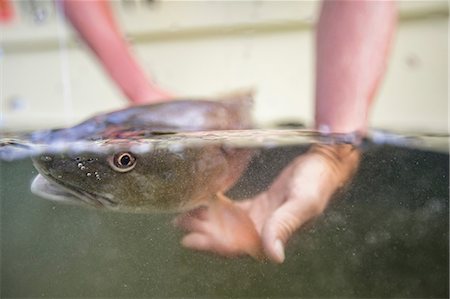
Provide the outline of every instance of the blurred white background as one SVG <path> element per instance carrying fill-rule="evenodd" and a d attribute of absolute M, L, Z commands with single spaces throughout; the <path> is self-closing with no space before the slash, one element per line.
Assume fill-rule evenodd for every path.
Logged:
<path fill-rule="evenodd" d="M 256 90 L 255 120 L 261 125 L 268 125 L 281 121 L 297 121 L 312 125 L 314 89 L 314 25 L 320 5 L 318 1 L 212 1 L 199 2 L 177 1 L 127 1 L 111 1 L 115 14 L 145 70 L 153 75 L 159 84 L 180 96 L 197 96 L 208 97 L 242 88 L 250 87 Z M 88 48 L 79 41 L 70 27 L 57 12 L 53 2 L 27 0 L 14 2 L 15 16 L 11 23 L 0 24 L 0 103 L 0 129 L 18 130 L 71 125 L 98 112 L 124 107 L 127 103 L 125 98 L 110 80 Z M 371 118 L 371 127 L 399 130 L 416 130 L 446 133 L 448 116 L 448 1 L 399 1 L 400 19 L 387 74 L 378 94 Z"/>

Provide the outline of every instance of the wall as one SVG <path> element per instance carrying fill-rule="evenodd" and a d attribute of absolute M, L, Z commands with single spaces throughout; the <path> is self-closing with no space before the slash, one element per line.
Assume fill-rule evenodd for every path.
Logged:
<path fill-rule="evenodd" d="M 181 96 L 212 96 L 235 89 L 250 87 L 256 90 L 255 118 L 259 124 L 266 125 L 285 120 L 298 120 L 311 125 L 313 113 L 314 45 L 313 25 L 317 17 L 319 3 L 302 1 L 281 2 L 269 1 L 209 2 L 157 1 L 152 3 L 141 1 L 116 2 L 111 3 L 119 20 L 144 68 L 156 78 L 157 82 Z M 98 112 L 122 107 L 127 101 L 105 74 L 91 53 L 57 14 L 52 2 L 40 1 L 31 6 L 26 2 L 13 2 L 21 12 L 13 23 L 0 26 L 0 38 L 3 51 L 0 60 L 0 97 L 1 103 L 0 124 L 4 129 L 13 130 L 70 125 Z M 400 1 L 400 22 L 388 71 L 372 113 L 372 126 L 390 129 L 403 129 L 427 131 L 447 131 L 448 100 L 448 4 L 444 1 Z M 34 12 L 46 11 L 46 18 L 36 23 Z"/>

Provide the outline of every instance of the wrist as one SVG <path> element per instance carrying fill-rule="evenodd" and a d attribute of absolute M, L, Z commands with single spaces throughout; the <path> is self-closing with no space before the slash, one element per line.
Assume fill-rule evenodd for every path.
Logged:
<path fill-rule="evenodd" d="M 361 157 L 361 152 L 359 148 L 352 144 L 313 144 L 309 150 L 308 153 L 316 156 L 321 158 L 329 165 L 336 175 L 336 179 L 338 180 L 338 185 L 343 186 L 353 175 L 356 171 L 360 161 Z"/>
<path fill-rule="evenodd" d="M 363 111 L 350 111 L 355 107 L 350 107 L 344 111 L 340 111 L 335 109 L 331 110 L 323 111 L 325 109 L 321 109 L 316 112 L 315 121 L 315 129 L 321 133 L 328 134 L 332 133 L 341 134 L 360 133 L 365 134 L 367 130 L 368 124 L 366 109 Z"/>

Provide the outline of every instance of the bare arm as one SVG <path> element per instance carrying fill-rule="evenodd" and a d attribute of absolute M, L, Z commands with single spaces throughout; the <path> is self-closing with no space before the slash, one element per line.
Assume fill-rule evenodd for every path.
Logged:
<path fill-rule="evenodd" d="M 136 104 L 156 102 L 170 98 L 170 94 L 157 86 L 149 79 L 136 61 L 122 35 L 115 21 L 111 10 L 107 1 L 97 0 L 82 1 L 74 0 L 65 0 L 61 2 L 64 13 L 82 37 L 95 53 L 111 77 L 117 84 L 130 101 Z"/>
<path fill-rule="evenodd" d="M 367 113 L 380 79 L 383 74 L 389 45 L 395 26 L 395 8 L 392 2 L 367 0 L 357 1 L 329 1 L 324 4 L 318 27 L 317 72 L 316 127 L 326 126 L 331 132 L 344 132 L 365 131 L 367 124 Z M 325 209 L 333 194 L 351 178 L 359 163 L 360 156 L 359 151 L 352 145 L 313 145 L 308 152 L 292 161 L 280 174 L 268 189 L 255 197 L 238 204 L 251 219 L 260 235 L 264 253 L 272 261 L 279 263 L 284 261 L 284 247 L 294 232 L 305 223 L 319 214 Z M 194 212 L 180 217 L 177 224 L 190 232 L 183 241 L 184 246 L 199 250 L 211 251 L 227 256 L 248 251 L 239 240 L 228 240 L 228 244 L 223 243 L 222 223 L 218 223 L 215 217 L 197 216 Z M 240 232 L 246 228 L 241 226 Z M 198 241 L 200 235 L 202 242 Z"/>
<path fill-rule="evenodd" d="M 344 132 L 365 131 L 367 127 L 368 115 L 370 105 L 385 69 L 389 47 L 394 32 L 396 20 L 396 12 L 395 3 L 391 1 L 358 0 L 356 1 L 324 1 L 318 25 L 317 39 L 316 120 L 316 127 L 319 129 L 323 128 L 332 132 Z"/>

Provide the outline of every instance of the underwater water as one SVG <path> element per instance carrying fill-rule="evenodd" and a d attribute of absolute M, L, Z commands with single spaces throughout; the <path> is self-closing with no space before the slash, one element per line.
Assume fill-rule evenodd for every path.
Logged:
<path fill-rule="evenodd" d="M 1 177 L 1 297 L 404 297 L 449 297 L 449 153 L 433 151 L 424 144 L 413 146 L 399 146 L 394 142 L 377 143 L 372 141 L 364 147 L 360 167 L 350 185 L 328 207 L 323 214 L 298 231 L 288 243 L 285 262 L 281 265 L 258 262 L 249 258 L 229 259 L 184 249 L 178 244 L 183 234 L 172 226 L 172 214 L 137 214 L 117 213 L 61 204 L 40 198 L 30 192 L 30 185 L 37 172 L 22 150 L 16 158 L 0 161 Z M 259 150 L 238 183 L 227 193 L 231 198 L 240 199 L 252 196 L 266 189 L 283 167 L 307 149 L 311 140 L 307 135 L 294 142 L 283 142 L 272 137 L 259 140 Z M 241 135 L 234 144 L 249 145 Z M 175 144 L 180 139 L 170 137 Z M 403 142 L 410 139 L 395 139 Z"/>

